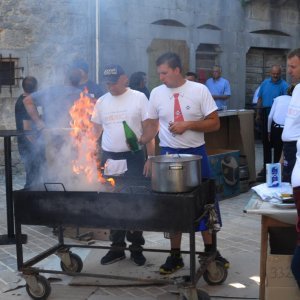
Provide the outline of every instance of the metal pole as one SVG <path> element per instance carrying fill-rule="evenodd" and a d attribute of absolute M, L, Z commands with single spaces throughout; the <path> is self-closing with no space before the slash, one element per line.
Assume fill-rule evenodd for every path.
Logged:
<path fill-rule="evenodd" d="M 99 83 L 99 69 L 100 65 L 99 63 L 100 59 L 99 55 L 100 51 L 99 49 L 100 39 L 100 0 L 95 0 L 96 9 L 95 10 L 95 17 L 96 21 L 95 23 L 96 29 L 95 27 L 96 43 L 96 47 L 95 60 L 96 64 L 95 69 L 96 75 L 95 73 L 96 83 Z"/>
<path fill-rule="evenodd" d="M 11 159 L 11 137 L 9 136 L 5 136 L 4 139 L 4 143 L 5 165 L 5 171 L 6 191 L 6 195 L 7 217 L 7 226 L 8 238 L 14 238 L 14 224 L 13 211 L 12 190 L 12 180 Z"/>

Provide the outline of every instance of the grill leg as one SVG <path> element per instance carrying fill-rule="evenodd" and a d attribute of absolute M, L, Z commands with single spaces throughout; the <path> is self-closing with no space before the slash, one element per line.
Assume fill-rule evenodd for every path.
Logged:
<path fill-rule="evenodd" d="M 195 230 L 193 226 L 190 232 L 190 280 L 192 285 L 196 285 L 195 279 L 195 275 L 197 273 L 195 272 L 196 268 L 195 263 L 196 265 L 195 255 L 196 257 L 195 244 Z"/>

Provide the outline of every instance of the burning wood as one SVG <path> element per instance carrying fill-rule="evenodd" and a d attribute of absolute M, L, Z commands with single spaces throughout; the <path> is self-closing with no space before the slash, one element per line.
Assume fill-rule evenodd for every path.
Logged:
<path fill-rule="evenodd" d="M 103 183 L 109 182 L 113 187 L 115 184 L 114 180 L 110 178 L 106 180 L 102 175 L 101 169 L 99 163 L 99 158 L 97 154 L 97 139 L 93 132 L 93 124 L 90 120 L 95 105 L 91 98 L 87 96 L 86 90 L 80 94 L 80 98 L 74 103 L 69 112 L 71 116 L 71 120 L 70 125 L 73 130 L 69 132 L 77 152 L 77 157 L 72 162 L 73 172 L 77 174 L 84 174 L 87 178 L 88 182 L 92 183 L 96 181 Z"/>

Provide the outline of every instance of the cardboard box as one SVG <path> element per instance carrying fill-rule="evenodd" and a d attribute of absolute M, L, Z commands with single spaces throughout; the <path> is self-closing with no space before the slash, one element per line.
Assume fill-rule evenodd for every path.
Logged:
<path fill-rule="evenodd" d="M 292 255 L 273 255 L 271 254 L 267 256 L 266 277 L 266 281 L 265 300 L 300 300 L 300 292 L 291 270 L 291 265 Z"/>
<path fill-rule="evenodd" d="M 300 300 L 300 292 L 298 287 L 266 287 L 265 298 L 265 300 Z"/>
<path fill-rule="evenodd" d="M 266 275 L 266 286 L 271 287 L 298 287 L 291 270 L 291 261 L 293 256 L 291 255 L 273 255 L 271 254 L 267 256 Z"/>
<path fill-rule="evenodd" d="M 210 165 L 212 178 L 214 178 L 216 183 L 216 191 L 220 194 L 222 198 L 227 198 L 235 196 L 240 193 L 239 170 L 239 160 L 240 152 L 239 150 L 221 149 L 208 149 L 208 157 Z"/>

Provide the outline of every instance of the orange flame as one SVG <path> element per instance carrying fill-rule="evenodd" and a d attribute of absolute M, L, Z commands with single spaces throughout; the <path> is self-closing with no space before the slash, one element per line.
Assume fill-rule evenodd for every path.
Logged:
<path fill-rule="evenodd" d="M 95 104 L 91 98 L 87 96 L 87 91 L 85 91 L 80 94 L 80 98 L 74 103 L 69 112 L 71 116 L 71 120 L 70 125 L 73 130 L 70 132 L 75 148 L 77 151 L 77 157 L 72 162 L 73 166 L 73 172 L 78 175 L 83 173 L 87 178 L 88 182 L 93 183 L 95 180 L 104 184 L 107 180 L 113 186 L 115 185 L 113 178 L 106 180 L 103 176 L 99 164 L 99 160 L 97 156 L 97 139 L 94 134 L 93 129 L 93 124 L 90 120 L 92 115 Z"/>

